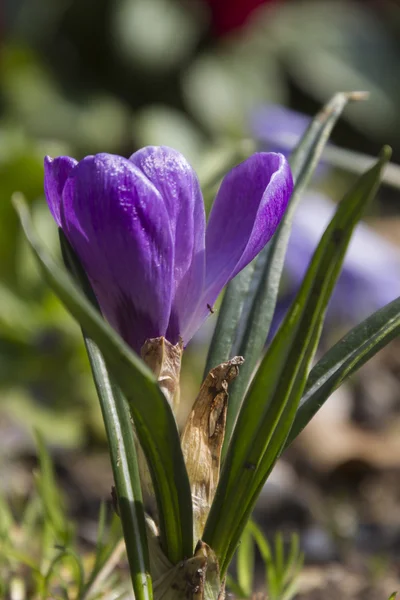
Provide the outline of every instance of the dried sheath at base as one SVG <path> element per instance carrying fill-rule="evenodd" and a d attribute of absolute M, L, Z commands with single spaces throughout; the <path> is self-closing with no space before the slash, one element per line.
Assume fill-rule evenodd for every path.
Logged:
<path fill-rule="evenodd" d="M 236 357 L 231 360 L 218 366 L 210 371 L 203 383 L 188 419 L 181 437 L 181 445 L 191 486 L 194 516 L 194 540 L 201 539 L 205 524 L 217 486 L 219 477 L 221 451 L 224 438 L 225 430 L 229 383 L 237 377 L 239 371 L 239 367 L 245 360 L 241 357 Z"/>

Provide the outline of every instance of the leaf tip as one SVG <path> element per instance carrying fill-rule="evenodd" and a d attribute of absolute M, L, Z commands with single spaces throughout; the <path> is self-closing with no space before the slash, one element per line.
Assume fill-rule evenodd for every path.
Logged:
<path fill-rule="evenodd" d="M 367 91 L 353 91 L 344 93 L 349 101 L 364 101 L 369 99 L 370 93 Z"/>
<path fill-rule="evenodd" d="M 24 210 L 27 210 L 27 204 L 26 200 L 24 196 L 21 192 L 14 192 L 11 197 L 11 202 L 17 214 L 21 216 Z"/>
<path fill-rule="evenodd" d="M 383 146 L 379 154 L 379 158 L 380 160 L 383 164 L 387 163 L 391 159 L 392 153 L 392 148 L 388 145 L 384 145 L 386 146 Z"/>

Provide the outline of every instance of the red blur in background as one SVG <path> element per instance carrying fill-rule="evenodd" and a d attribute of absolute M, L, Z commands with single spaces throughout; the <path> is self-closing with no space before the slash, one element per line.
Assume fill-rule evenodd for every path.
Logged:
<path fill-rule="evenodd" d="M 279 0 L 204 0 L 211 10 L 213 33 L 219 36 L 223 36 L 243 27 L 247 22 L 256 9 L 263 5 L 276 3 Z"/>

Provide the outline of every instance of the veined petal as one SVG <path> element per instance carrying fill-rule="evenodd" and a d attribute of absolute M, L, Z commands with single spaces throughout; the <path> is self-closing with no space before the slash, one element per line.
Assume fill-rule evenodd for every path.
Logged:
<path fill-rule="evenodd" d="M 136 166 L 125 158 L 107 154 L 99 154 L 84 159 L 77 165 L 65 184 L 62 197 L 61 216 L 62 228 L 78 255 L 90 279 L 104 315 L 132 348 L 138 352 L 147 338 L 165 335 L 170 316 L 174 253 L 168 215 L 165 205 L 158 191 Z"/>
<path fill-rule="evenodd" d="M 289 165 L 283 155 L 274 153 L 256 153 L 230 171 L 223 180 L 213 205 L 206 230 L 206 275 L 205 288 L 187 329 L 185 341 L 190 339 L 208 315 L 223 287 L 259 253 L 273 235 L 283 215 L 293 189 L 293 181 Z"/>
<path fill-rule="evenodd" d="M 63 156 L 53 159 L 48 156 L 46 156 L 44 160 L 44 186 L 47 202 L 51 213 L 58 226 L 61 228 L 60 211 L 62 192 L 66 181 L 72 170 L 78 162 L 76 160 L 67 156 Z"/>
<path fill-rule="evenodd" d="M 212 305 L 223 287 L 254 258 L 272 237 L 284 213 L 293 188 L 293 183 L 290 167 L 282 154 L 260 152 L 255 154 L 229 172 L 223 180 L 212 208 L 206 232 L 206 274 L 205 301 Z"/>
<path fill-rule="evenodd" d="M 197 304 L 204 286 L 205 266 L 205 215 L 203 199 L 197 175 L 185 158 L 177 151 L 171 148 L 162 146 L 158 147 L 151 146 L 142 149 L 132 155 L 130 159 L 152 183 L 161 195 L 168 213 L 172 239 L 174 247 L 174 264 L 171 315 L 166 337 L 173 343 L 177 342 L 180 335 L 185 339 L 185 329 L 193 313 L 193 307 Z"/>

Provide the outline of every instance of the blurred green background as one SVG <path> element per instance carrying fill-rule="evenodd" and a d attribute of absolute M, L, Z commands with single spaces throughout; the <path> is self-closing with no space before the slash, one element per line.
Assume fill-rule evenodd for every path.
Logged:
<path fill-rule="evenodd" d="M 349 107 L 333 135 L 334 143 L 375 156 L 384 142 L 393 146 L 393 162 L 400 162 L 400 4 L 394 0 L 272 0 L 59 0 L 6 0 L 1 21 L 0 40 L 0 467 L 2 473 L 0 492 L 24 496 L 31 486 L 20 467 L 20 459 L 34 455 L 32 429 L 38 426 L 59 458 L 61 471 L 70 467 L 83 450 L 87 458 L 105 450 L 105 438 L 79 330 L 40 279 L 17 224 L 10 200 L 12 192 L 23 191 L 31 205 L 40 234 L 54 254 L 58 253 L 57 233 L 43 198 L 43 155 L 69 154 L 77 158 L 100 151 L 128 155 L 146 144 L 166 144 L 183 151 L 204 182 L 223 156 L 251 136 L 250 123 L 252 111 L 267 103 L 281 104 L 311 115 L 338 90 L 369 90 L 370 100 Z M 206 333 L 188 351 L 185 392 L 193 398 L 202 371 Z M 384 188 L 373 210 L 376 215 L 396 224 L 400 213 L 397 190 Z M 328 187 L 340 190 L 338 198 L 354 176 L 335 169 Z M 400 228 L 389 230 L 392 240 L 399 236 Z M 106 458 L 101 468 L 108 470 Z"/>

